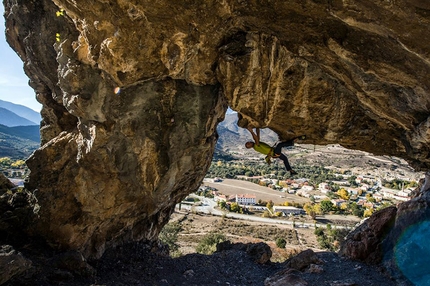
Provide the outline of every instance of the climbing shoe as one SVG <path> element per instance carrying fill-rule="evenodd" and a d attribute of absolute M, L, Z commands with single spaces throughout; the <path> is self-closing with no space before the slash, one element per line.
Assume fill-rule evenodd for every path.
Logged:
<path fill-rule="evenodd" d="M 297 175 L 298 173 L 296 171 L 292 170 L 288 171 L 290 172 L 290 175 Z"/>

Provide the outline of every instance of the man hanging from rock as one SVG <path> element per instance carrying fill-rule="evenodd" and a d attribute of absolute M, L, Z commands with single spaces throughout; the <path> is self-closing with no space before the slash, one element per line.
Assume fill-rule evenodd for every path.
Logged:
<path fill-rule="evenodd" d="M 256 132 L 253 131 L 253 128 L 248 126 L 247 129 L 251 134 L 253 138 L 254 142 L 248 141 L 245 145 L 248 149 L 252 148 L 256 151 L 262 154 L 266 155 L 265 159 L 268 164 L 271 164 L 271 158 L 276 158 L 282 160 L 286 168 L 286 170 L 290 172 L 290 175 L 295 175 L 298 173 L 292 169 L 290 165 L 287 157 L 281 152 L 283 147 L 294 146 L 294 142 L 298 139 L 303 140 L 307 137 L 304 135 L 291 139 L 292 140 L 283 141 L 279 143 L 272 147 L 265 143 L 260 141 L 260 129 L 256 127 Z"/>

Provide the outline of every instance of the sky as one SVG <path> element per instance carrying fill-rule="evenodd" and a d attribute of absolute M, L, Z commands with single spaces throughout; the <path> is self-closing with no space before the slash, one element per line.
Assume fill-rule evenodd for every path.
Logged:
<path fill-rule="evenodd" d="M 38 112 L 40 112 L 42 105 L 38 103 L 35 97 L 35 92 L 28 84 L 29 79 L 25 74 L 23 68 L 23 63 L 16 53 L 12 49 L 6 41 L 5 36 L 4 6 L 0 1 L 0 12 L 1 16 L 0 25 L 1 36 L 0 37 L 0 99 L 6 101 L 26 106 Z"/>

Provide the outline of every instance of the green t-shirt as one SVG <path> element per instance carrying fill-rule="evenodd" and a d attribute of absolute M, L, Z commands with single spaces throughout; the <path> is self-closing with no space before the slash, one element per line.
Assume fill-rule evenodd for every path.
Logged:
<path fill-rule="evenodd" d="M 265 155 L 269 155 L 269 153 L 272 157 L 272 147 L 265 143 L 260 141 L 258 145 L 256 144 L 254 144 L 253 149 L 256 151 Z"/>

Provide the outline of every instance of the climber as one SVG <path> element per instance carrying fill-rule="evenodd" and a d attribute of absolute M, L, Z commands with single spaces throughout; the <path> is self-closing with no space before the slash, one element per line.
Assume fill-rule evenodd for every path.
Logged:
<path fill-rule="evenodd" d="M 285 141 L 279 143 L 272 147 L 265 143 L 260 141 L 260 132 L 259 128 L 256 128 L 256 133 L 254 132 L 252 127 L 247 127 L 247 129 L 251 134 L 253 138 L 254 142 L 248 141 L 245 145 L 248 149 L 252 148 L 256 151 L 265 155 L 266 155 L 265 159 L 268 164 L 271 164 L 271 158 L 275 158 L 279 159 L 283 161 L 287 171 L 289 171 L 291 175 L 295 175 L 298 173 L 292 169 L 288 161 L 288 158 L 281 152 L 283 147 L 294 146 L 294 142 L 298 139 L 304 140 L 307 137 L 304 135 Z"/>

